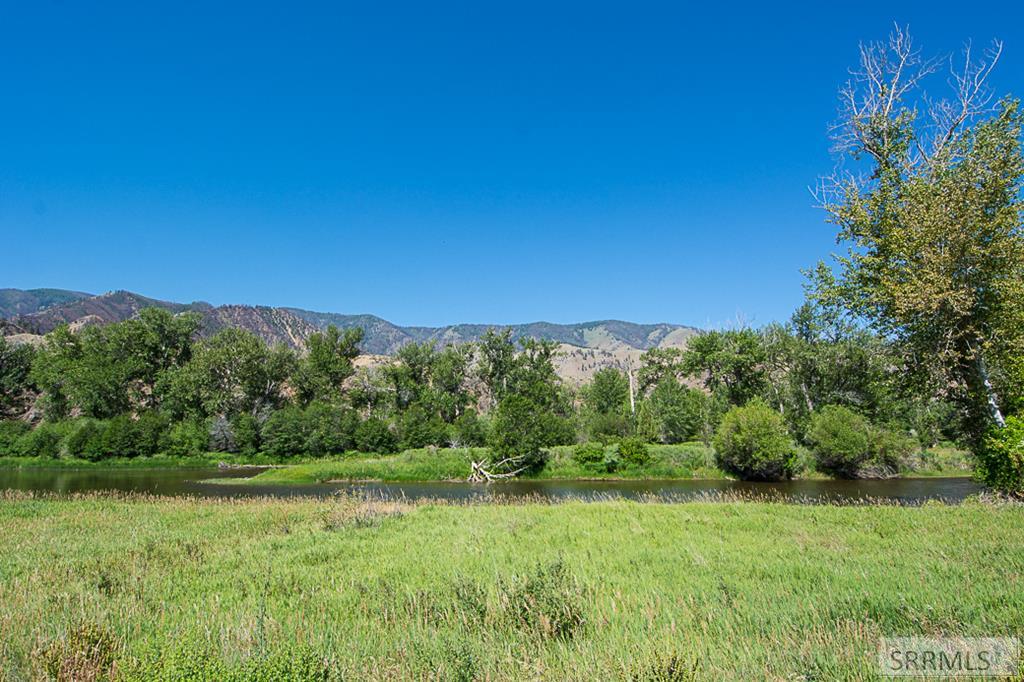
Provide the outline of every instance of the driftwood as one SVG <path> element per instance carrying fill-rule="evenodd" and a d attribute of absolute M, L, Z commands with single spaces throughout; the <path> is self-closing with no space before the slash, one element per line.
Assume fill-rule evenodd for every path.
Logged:
<path fill-rule="evenodd" d="M 489 483 L 495 480 L 505 479 L 514 477 L 526 470 L 529 466 L 522 466 L 513 471 L 500 473 L 493 473 L 492 469 L 498 469 L 509 464 L 514 466 L 521 461 L 521 458 L 506 458 L 490 465 L 490 470 L 488 470 L 486 462 L 480 461 L 475 461 L 471 462 L 471 473 L 468 479 L 469 482 L 484 483 Z"/>

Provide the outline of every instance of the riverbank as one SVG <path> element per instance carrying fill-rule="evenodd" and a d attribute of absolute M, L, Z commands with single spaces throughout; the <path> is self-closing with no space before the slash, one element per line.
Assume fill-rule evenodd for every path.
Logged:
<path fill-rule="evenodd" d="M 209 501 L 161 498 L 93 496 L 72 500 L 6 494 L 0 502 L 0 530 L 7 550 L 0 555 L 0 677 L 19 679 L 58 669 L 73 674 L 117 668 L 123 679 L 176 679 L 188 673 L 207 679 L 248 679 L 257 668 L 280 679 L 523 679 L 666 679 L 671 669 L 691 671 L 697 679 L 861 679 L 873 677 L 878 636 L 954 633 L 970 636 L 1014 635 L 1024 629 L 1024 591 L 1013 586 L 1024 568 L 1024 509 L 975 503 L 918 507 L 810 507 L 749 502 L 503 504 L 469 505 L 360 502 L 353 499 Z M 75 656 L 85 644 L 94 657 Z"/>
<path fill-rule="evenodd" d="M 326 458 L 269 470 L 248 479 L 235 479 L 228 482 L 235 485 L 289 483 L 303 484 L 339 481 L 370 481 L 393 482 L 466 480 L 470 473 L 470 461 L 486 459 L 488 453 L 484 448 L 472 449 L 431 449 L 409 450 L 397 455 Z M 723 480 L 732 478 L 715 465 L 714 450 L 699 443 L 687 443 L 676 445 L 649 445 L 651 461 L 641 466 L 623 466 L 610 473 L 597 467 L 581 465 L 574 460 L 572 447 L 550 448 L 551 458 L 541 472 L 520 476 L 528 480 Z M 916 467 L 901 472 L 902 477 L 962 477 L 972 475 L 960 451 L 933 449 L 925 452 L 914 461 Z M 824 475 L 805 467 L 797 479 L 825 479 Z"/>
<path fill-rule="evenodd" d="M 424 448 L 405 451 L 394 455 L 380 455 L 356 453 L 318 458 L 276 458 L 258 454 L 213 453 L 191 457 L 158 456 L 133 458 L 112 458 L 94 462 L 75 458 L 0 457 L 0 468 L 87 468 L 91 469 L 200 467 L 226 464 L 237 467 L 267 467 L 266 471 L 247 479 L 234 479 L 224 482 L 234 484 L 322 483 L 332 481 L 371 481 L 394 482 L 466 480 L 471 470 L 471 462 L 486 459 L 488 454 L 485 448 Z M 649 445 L 650 462 L 639 466 L 622 465 L 611 473 L 596 466 L 584 466 L 574 460 L 572 446 L 550 447 L 550 460 L 541 472 L 521 476 L 527 480 L 723 480 L 731 478 L 715 465 L 714 450 L 697 442 L 672 445 Z M 962 477 L 971 475 L 969 454 L 951 447 L 936 447 L 916 455 L 900 475 L 911 477 Z M 805 466 L 796 478 L 818 480 L 826 477 L 812 469 L 806 455 Z"/>

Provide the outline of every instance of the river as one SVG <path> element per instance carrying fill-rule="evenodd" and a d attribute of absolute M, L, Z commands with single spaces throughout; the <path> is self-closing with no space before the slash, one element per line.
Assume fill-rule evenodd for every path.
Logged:
<path fill-rule="evenodd" d="M 980 486 L 968 478 L 913 478 L 847 481 L 829 480 L 801 480 L 772 483 L 756 483 L 722 480 L 553 481 L 549 480 L 518 480 L 487 485 L 456 482 L 351 483 L 242 485 L 214 483 L 209 479 L 249 477 L 257 472 L 250 469 L 220 470 L 211 467 L 193 468 L 27 468 L 0 468 L 0 488 L 66 494 L 99 491 L 115 491 L 174 496 L 225 497 L 267 496 L 281 497 L 312 496 L 326 497 L 344 491 L 376 497 L 416 499 L 433 498 L 467 500 L 491 497 L 594 500 L 607 498 L 685 500 L 720 494 L 735 494 L 791 502 L 828 502 L 846 504 L 869 500 L 885 500 L 908 504 L 919 504 L 927 500 L 957 502 L 980 491 Z"/>

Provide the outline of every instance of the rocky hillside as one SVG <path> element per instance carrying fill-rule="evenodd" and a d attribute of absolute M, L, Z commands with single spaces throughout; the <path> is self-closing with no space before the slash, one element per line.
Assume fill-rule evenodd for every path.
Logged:
<path fill-rule="evenodd" d="M 6 336 L 18 335 L 23 341 L 27 336 L 45 334 L 62 324 L 78 326 L 116 322 L 132 318 L 145 307 L 159 307 L 175 313 L 194 311 L 202 315 L 202 333 L 208 336 L 225 327 L 241 327 L 249 330 L 271 343 L 281 343 L 301 349 L 309 335 L 332 324 L 342 328 L 362 327 L 365 333 L 363 351 L 370 355 L 380 357 L 391 355 L 406 343 L 431 341 L 443 345 L 476 341 L 494 324 L 461 324 L 443 327 L 402 327 L 372 315 L 350 315 L 309 311 L 295 308 L 237 305 L 214 306 L 203 302 L 184 304 L 158 300 L 126 291 L 116 291 L 96 296 L 78 292 L 50 289 L 27 290 L 3 289 L 0 293 L 0 328 Z M 509 326 L 514 338 L 535 338 L 555 341 L 561 345 L 558 371 L 569 383 L 582 383 L 601 367 L 636 365 L 642 352 L 650 348 L 682 347 L 697 329 L 669 324 L 639 324 L 614 320 L 605 320 L 575 324 L 558 324 L 539 322 Z"/>

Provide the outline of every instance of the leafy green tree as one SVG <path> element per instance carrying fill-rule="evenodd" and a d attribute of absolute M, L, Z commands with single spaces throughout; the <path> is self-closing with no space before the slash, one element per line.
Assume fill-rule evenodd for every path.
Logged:
<path fill-rule="evenodd" d="M 370 417 L 359 424 L 355 432 L 355 441 L 357 449 L 362 453 L 392 454 L 398 451 L 398 439 L 392 431 L 386 421 L 375 417 Z"/>
<path fill-rule="evenodd" d="M 494 415 L 491 435 L 492 465 L 497 473 L 510 473 L 535 472 L 544 468 L 549 456 L 547 448 L 556 444 L 557 436 L 551 426 L 550 421 L 553 415 L 524 395 L 510 394 L 501 401 Z"/>
<path fill-rule="evenodd" d="M 21 415 L 33 399 L 33 386 L 30 375 L 33 360 L 35 356 L 35 349 L 27 344 L 10 344 L 4 337 L 0 335 L 0 419 Z"/>
<path fill-rule="evenodd" d="M 75 334 L 66 326 L 61 326 L 49 334 L 32 367 L 32 379 L 44 392 L 44 410 L 48 419 L 59 419 L 65 417 L 73 407 L 86 416 L 104 418 L 124 413 L 130 408 L 129 386 L 135 362 L 120 362 L 113 343 L 116 334 L 104 327 L 90 326 Z"/>
<path fill-rule="evenodd" d="M 469 409 L 457 417 L 453 425 L 453 445 L 457 447 L 481 447 L 487 444 L 489 435 L 487 423 L 473 409 Z"/>
<path fill-rule="evenodd" d="M 307 342 L 307 353 L 297 364 L 294 381 L 297 398 L 302 405 L 307 405 L 313 401 L 330 402 L 337 402 L 342 396 L 344 382 L 354 374 L 353 360 L 360 354 L 359 346 L 365 336 L 362 328 L 351 328 L 343 332 L 333 325 L 329 325 L 326 331 L 311 334 Z"/>
<path fill-rule="evenodd" d="M 314 456 L 343 453 L 355 449 L 355 433 L 359 423 L 358 415 L 350 408 L 324 403 L 313 403 L 304 411 L 307 424 L 307 439 L 305 451 Z"/>
<path fill-rule="evenodd" d="M 161 449 L 168 454 L 180 457 L 198 456 L 207 453 L 209 449 L 209 427 L 206 420 L 193 417 L 174 423 L 166 433 Z"/>
<path fill-rule="evenodd" d="M 87 416 L 105 419 L 137 408 L 142 409 L 158 405 L 162 396 L 161 383 L 169 373 L 187 361 L 191 353 L 192 336 L 198 328 L 199 316 L 190 313 L 174 316 L 163 310 L 151 308 L 142 310 L 137 318 L 114 324 L 88 326 L 76 333 L 65 326 L 51 332 L 32 369 L 33 380 L 44 392 L 44 407 L 50 417 L 59 419 L 74 409 Z"/>
<path fill-rule="evenodd" d="M 703 413 L 708 398 L 699 391 L 681 385 L 673 375 L 666 375 L 651 392 L 649 401 L 659 428 L 660 439 L 666 443 L 678 443 L 687 441 L 699 436 L 701 432 Z"/>
<path fill-rule="evenodd" d="M 821 202 L 846 249 L 833 270 L 821 264 L 813 277 L 818 298 L 838 304 L 886 337 L 894 339 L 903 354 L 903 372 L 934 393 L 952 395 L 964 405 L 977 443 L 989 424 L 1003 426 L 1003 413 L 1021 391 L 1019 370 L 1024 351 L 1024 231 L 1022 227 L 1021 193 L 1024 164 L 1021 147 L 1021 113 L 1018 101 L 1006 98 L 991 108 L 987 79 L 1002 48 L 997 44 L 980 61 L 969 53 L 950 81 L 955 92 L 946 100 L 921 86 L 938 67 L 938 61 L 922 61 L 907 35 L 897 29 L 887 43 L 862 46 L 860 69 L 840 94 L 844 105 L 836 139 L 837 147 L 851 157 L 852 173 L 832 177 L 822 187 Z"/>
<path fill-rule="evenodd" d="M 627 377 L 621 370 L 611 367 L 601 369 L 594 373 L 591 383 L 583 388 L 584 403 L 597 414 L 622 414 L 628 411 L 629 405 L 629 385 Z"/>
<path fill-rule="evenodd" d="M 401 448 L 406 449 L 420 448 L 432 445 L 437 446 L 445 445 L 448 437 L 448 432 L 445 424 L 440 417 L 433 413 L 420 403 L 415 403 L 405 410 L 401 416 L 399 428 Z"/>
<path fill-rule="evenodd" d="M 245 455 L 253 455 L 259 452 L 262 446 L 260 438 L 261 425 L 258 419 L 252 415 L 243 413 L 238 415 L 232 420 L 231 425 L 235 443 L 238 451 Z"/>
<path fill-rule="evenodd" d="M 30 431 L 31 427 L 28 423 L 18 420 L 4 420 L 0 422 L 0 456 L 14 456 L 18 454 L 17 449 L 17 444 L 20 438 Z"/>
<path fill-rule="evenodd" d="M 759 333 L 751 328 L 735 330 L 705 332 L 690 338 L 681 359 L 683 370 L 687 376 L 700 378 L 709 392 L 722 391 L 731 405 L 743 405 L 752 398 L 764 395 L 768 386 L 765 348 Z"/>
<path fill-rule="evenodd" d="M 678 348 L 653 348 L 644 352 L 641 358 L 641 366 L 637 374 L 638 391 L 642 395 L 646 395 L 654 388 L 669 378 L 678 380 L 685 375 L 683 363 L 683 350 Z"/>
<path fill-rule="evenodd" d="M 456 346 L 448 346 L 437 353 L 431 368 L 431 394 L 428 402 L 435 406 L 442 420 L 449 424 L 453 423 L 472 405 L 473 399 L 469 386 L 469 370 L 475 354 L 475 347 L 469 343 Z"/>
<path fill-rule="evenodd" d="M 488 329 L 478 343 L 479 362 L 477 369 L 478 376 L 482 383 L 487 389 L 491 402 L 496 405 L 513 389 L 512 385 L 513 373 L 517 364 L 517 354 L 515 345 L 511 338 L 511 329 L 500 330 Z"/>
<path fill-rule="evenodd" d="M 429 389 L 431 374 L 437 355 L 434 345 L 430 342 L 418 343 L 413 342 L 402 346 L 395 355 L 395 360 L 381 369 L 386 380 L 392 397 L 394 411 L 401 412 L 407 409 L 411 404 L 421 402 Z"/>
<path fill-rule="evenodd" d="M 294 353 L 281 345 L 269 349 L 262 340 L 250 332 L 236 328 L 229 328 L 196 345 L 191 360 L 171 376 L 168 388 L 168 398 L 175 413 L 197 417 L 224 416 L 230 419 L 242 413 L 258 416 L 285 404 L 284 385 L 294 370 L 296 362 Z"/>
<path fill-rule="evenodd" d="M 994 426 L 990 427 L 982 448 L 978 451 L 977 462 L 979 473 L 988 484 L 998 491 L 1024 499 L 1024 417 L 1012 415 L 1007 418 L 1004 429 Z"/>
<path fill-rule="evenodd" d="M 104 455 L 103 446 L 103 432 L 105 425 L 101 422 L 87 418 L 76 421 L 65 440 L 65 448 L 69 456 L 95 461 L 102 459 Z"/>
<path fill-rule="evenodd" d="M 302 409 L 296 406 L 288 406 L 273 413 L 264 423 L 261 434 L 261 440 L 265 452 L 275 457 L 282 458 L 290 458 L 306 454 L 309 431 L 305 413 Z"/>

